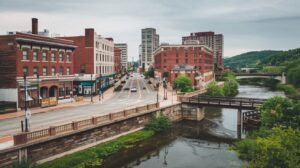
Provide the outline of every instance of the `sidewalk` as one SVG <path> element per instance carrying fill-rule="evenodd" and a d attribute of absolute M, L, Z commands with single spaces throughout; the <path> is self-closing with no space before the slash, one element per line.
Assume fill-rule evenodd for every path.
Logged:
<path fill-rule="evenodd" d="M 43 108 L 39 107 L 34 108 L 30 108 L 32 114 L 48 112 L 52 111 L 57 110 L 68 108 L 72 108 L 84 105 L 91 104 L 91 97 L 84 97 L 84 99 L 83 101 L 75 102 L 73 101 L 72 103 L 71 99 L 59 100 L 59 104 L 55 106 Z M 10 113 L 0 114 L 0 120 L 2 120 L 12 118 L 21 117 L 25 115 L 25 113 L 23 109 L 22 111 L 12 112 Z M 104 102 L 109 99 L 115 94 L 113 90 L 114 90 L 114 87 L 112 87 L 110 88 L 104 92 L 104 99 L 100 101 Z M 99 102 L 99 98 L 98 94 L 97 96 L 93 96 L 93 102 Z"/>

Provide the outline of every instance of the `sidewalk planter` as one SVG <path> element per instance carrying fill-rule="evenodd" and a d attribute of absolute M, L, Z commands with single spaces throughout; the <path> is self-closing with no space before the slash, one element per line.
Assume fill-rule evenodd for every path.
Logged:
<path fill-rule="evenodd" d="M 58 103 L 58 101 L 56 97 L 49 97 L 51 98 L 46 98 L 42 99 L 41 103 L 41 107 L 45 107 L 56 106 Z"/>

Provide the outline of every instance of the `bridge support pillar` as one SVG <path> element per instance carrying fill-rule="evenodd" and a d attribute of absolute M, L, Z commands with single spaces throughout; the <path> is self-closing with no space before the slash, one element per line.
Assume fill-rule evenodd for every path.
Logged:
<path fill-rule="evenodd" d="M 242 129 L 241 130 L 242 124 L 241 118 L 242 114 L 242 110 L 240 109 L 238 109 L 237 114 L 237 138 L 240 139 L 241 139 L 241 135 Z"/>
<path fill-rule="evenodd" d="M 204 107 L 198 107 L 197 110 L 197 116 L 196 120 L 198 121 L 202 121 L 200 120 L 204 119 L 205 115 L 204 111 Z"/>

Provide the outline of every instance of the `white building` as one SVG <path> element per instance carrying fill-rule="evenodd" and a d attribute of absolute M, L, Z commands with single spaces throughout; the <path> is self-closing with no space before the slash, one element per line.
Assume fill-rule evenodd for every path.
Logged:
<path fill-rule="evenodd" d="M 114 70 L 114 44 L 112 39 L 108 39 L 104 38 L 99 35 L 95 34 L 95 39 L 94 37 L 95 42 L 94 53 L 94 71 L 97 74 L 104 76 L 108 75 L 112 75 L 115 73 Z"/>
<path fill-rule="evenodd" d="M 141 34 L 142 32 L 141 37 L 142 42 L 141 45 L 141 63 L 142 67 L 146 72 L 150 66 L 153 66 L 154 62 L 154 57 L 153 53 L 159 46 L 159 36 L 160 35 L 156 34 L 156 29 L 152 28 L 143 28 Z"/>

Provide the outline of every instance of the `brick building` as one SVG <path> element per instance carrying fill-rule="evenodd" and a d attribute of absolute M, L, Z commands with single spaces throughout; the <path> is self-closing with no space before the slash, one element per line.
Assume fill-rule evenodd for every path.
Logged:
<path fill-rule="evenodd" d="M 53 96 L 55 100 L 60 99 L 68 98 L 72 92 L 74 76 L 73 75 L 73 52 L 76 47 L 72 41 L 68 40 L 53 38 L 37 35 L 38 29 L 38 20 L 34 18 L 32 20 L 32 34 L 22 33 L 18 32 L 0 36 L 0 93 L 1 101 L 12 101 L 17 102 L 17 107 L 24 107 L 24 75 L 26 73 L 28 93 L 29 106 L 38 106 L 42 100 L 39 99 L 45 99 Z"/>
<path fill-rule="evenodd" d="M 112 85 L 115 72 L 114 61 L 114 44 L 112 38 L 104 38 L 97 34 L 93 28 L 89 28 L 85 29 L 85 35 L 81 36 L 62 37 L 62 38 L 75 41 L 73 42 L 78 46 L 75 50 L 74 54 L 75 58 L 74 63 L 74 72 L 76 76 L 74 84 L 75 90 L 75 94 L 83 95 L 87 94 L 98 93 L 101 89 L 102 91 Z"/>
<path fill-rule="evenodd" d="M 165 78 L 169 81 L 174 81 L 176 77 L 181 74 L 185 74 L 191 78 L 194 86 L 200 87 L 206 84 L 210 81 L 214 79 L 213 72 L 213 54 L 212 50 L 208 47 L 204 45 L 195 44 L 179 45 L 175 45 L 163 44 L 154 52 L 155 58 L 155 77 L 159 79 Z"/>
<path fill-rule="evenodd" d="M 122 50 L 118 48 L 114 47 L 114 69 L 116 73 L 120 73 L 121 71 L 122 66 L 121 61 L 121 52 Z"/>
<path fill-rule="evenodd" d="M 223 61 L 223 48 L 224 39 L 222 34 L 215 34 L 214 32 L 208 31 L 210 32 L 198 32 L 190 33 L 190 36 L 188 36 L 182 37 L 182 44 L 188 43 L 193 40 L 195 40 L 199 42 L 198 44 L 205 45 L 212 49 L 213 51 L 215 67 L 215 72 L 219 74 L 220 73 L 222 72 L 224 66 Z"/>

